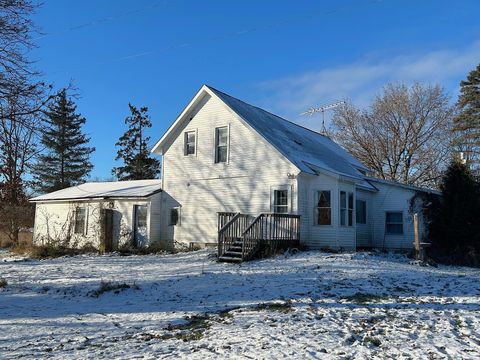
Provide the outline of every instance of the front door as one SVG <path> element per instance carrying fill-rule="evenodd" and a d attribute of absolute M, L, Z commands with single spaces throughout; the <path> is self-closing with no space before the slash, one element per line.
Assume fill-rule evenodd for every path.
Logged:
<path fill-rule="evenodd" d="M 138 247 L 142 247 L 146 245 L 147 241 L 147 223 L 148 205 L 134 205 L 134 246 Z"/>

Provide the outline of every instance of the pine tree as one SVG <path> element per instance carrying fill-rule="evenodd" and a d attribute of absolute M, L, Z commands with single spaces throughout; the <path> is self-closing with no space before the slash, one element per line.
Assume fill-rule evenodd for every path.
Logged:
<path fill-rule="evenodd" d="M 149 156 L 148 145 L 150 137 L 144 135 L 144 129 L 152 127 L 147 107 L 142 107 L 139 109 L 129 103 L 129 108 L 132 115 L 125 117 L 125 124 L 128 125 L 128 130 L 121 136 L 116 144 L 120 148 L 117 153 L 115 160 L 122 160 L 125 166 L 113 167 L 112 174 L 116 176 L 118 180 L 130 180 L 153 179 L 160 173 L 160 161 Z"/>
<path fill-rule="evenodd" d="M 39 157 L 38 162 L 34 168 L 34 181 L 36 189 L 42 193 L 55 191 L 82 183 L 92 170 L 93 166 L 90 160 L 90 154 L 96 149 L 88 146 L 90 139 L 82 131 L 82 127 L 85 123 L 86 119 L 76 112 L 76 104 L 70 99 L 67 96 L 66 90 L 62 90 L 57 95 L 55 101 L 48 107 L 45 120 L 45 126 L 42 131 L 41 144 L 45 147 L 45 151 Z"/>
<path fill-rule="evenodd" d="M 457 159 L 453 161 L 445 173 L 440 186 L 442 193 L 439 205 L 433 211 L 432 220 L 429 224 L 429 234 L 433 244 L 432 251 L 443 261 L 468 265 L 480 265 L 480 187 L 469 167 Z"/>
<path fill-rule="evenodd" d="M 461 81 L 460 86 L 461 86 L 459 98 L 457 104 L 460 112 L 454 121 L 454 129 L 457 133 L 457 137 L 456 141 L 460 148 L 466 155 L 466 159 L 471 163 L 477 163 L 480 158 L 480 63 L 476 68 L 469 73 L 466 80 Z"/>

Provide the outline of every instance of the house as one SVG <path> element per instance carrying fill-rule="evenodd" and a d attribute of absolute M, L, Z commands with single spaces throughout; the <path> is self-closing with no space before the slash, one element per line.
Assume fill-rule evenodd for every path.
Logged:
<path fill-rule="evenodd" d="M 83 184 L 36 197 L 29 200 L 36 204 L 34 231 L 34 242 L 38 245 L 44 245 L 49 243 L 77 247 L 91 247 L 108 251 L 133 243 L 137 246 L 143 246 L 147 244 L 153 239 L 158 239 L 160 232 L 160 216 L 161 180 L 139 180 L 137 181 L 107 182 L 93 182 Z"/>
<path fill-rule="evenodd" d="M 369 169 L 328 137 L 244 102 L 208 86 L 204 85 L 154 146 L 152 152 L 162 156 L 162 178 L 151 187 L 151 193 L 141 192 L 145 197 L 132 196 L 122 197 L 131 184 L 125 183 L 125 189 L 114 191 L 122 183 L 106 183 L 97 191 L 98 184 L 86 184 L 74 189 L 61 190 L 68 194 L 61 197 L 55 193 L 32 199 L 38 204 L 34 238 L 46 235 L 45 222 L 39 220 L 45 208 L 52 209 L 62 219 L 83 204 L 93 214 L 93 207 L 110 205 L 120 213 L 128 229 L 135 234 L 135 206 L 147 203 L 147 220 L 149 232 L 145 242 L 159 242 L 164 248 L 172 249 L 176 243 L 206 245 L 219 245 L 219 254 L 237 256 L 243 259 L 253 255 L 261 243 L 296 245 L 300 244 L 312 249 L 329 248 L 351 250 L 364 247 L 407 250 L 413 247 L 414 230 L 409 201 L 416 193 L 432 191 L 372 177 Z M 79 230 L 87 234 L 92 224 L 85 219 L 87 225 Z M 93 187 L 84 197 L 82 186 Z"/>
<path fill-rule="evenodd" d="M 300 243 L 312 249 L 331 248 L 354 250 L 360 247 L 375 247 L 389 249 L 411 249 L 414 235 L 412 216 L 409 211 L 409 201 L 418 192 L 432 191 L 374 178 L 369 169 L 328 137 L 294 123 L 207 86 L 203 86 L 153 148 L 151 152 L 163 156 L 162 181 L 163 189 L 161 239 L 168 244 L 174 241 L 185 243 L 198 242 L 216 244 L 220 230 L 231 218 L 223 221 L 216 214 L 220 212 L 245 214 L 265 223 L 260 231 L 265 236 L 265 227 L 274 227 L 283 220 L 273 220 L 273 224 L 259 218 L 262 213 L 293 214 L 299 217 L 299 226 L 294 224 Z M 241 231 L 231 236 L 239 238 L 245 235 L 245 226 L 232 222 Z"/>

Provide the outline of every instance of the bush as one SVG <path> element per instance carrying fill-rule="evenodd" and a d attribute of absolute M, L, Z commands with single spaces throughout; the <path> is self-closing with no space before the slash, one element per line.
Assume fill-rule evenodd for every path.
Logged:
<path fill-rule="evenodd" d="M 35 259 L 44 259 L 61 257 L 66 256 L 73 256 L 83 254 L 94 253 L 98 251 L 91 246 L 87 246 L 77 249 L 63 246 L 47 245 L 36 246 L 34 245 L 17 245 L 9 250 L 13 252 L 19 254 L 26 254 Z"/>
<path fill-rule="evenodd" d="M 8 284 L 7 280 L 3 278 L 0 278 L 0 288 L 3 288 L 7 286 Z"/>

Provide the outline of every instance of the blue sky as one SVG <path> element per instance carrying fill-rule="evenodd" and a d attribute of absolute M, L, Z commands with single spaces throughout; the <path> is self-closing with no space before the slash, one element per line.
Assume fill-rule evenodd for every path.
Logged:
<path fill-rule="evenodd" d="M 404 0 L 297 1 L 259 0 L 255 1 L 117 0 L 84 0 L 80 1 L 46 0 L 33 19 L 43 34 L 36 36 L 37 49 L 32 54 L 48 82 L 59 88 L 72 81 L 77 88 L 79 112 L 88 119 L 85 129 L 97 149 L 92 158 L 95 167 L 91 177 L 108 178 L 115 163 L 115 143 L 125 130 L 123 121 L 128 112 L 128 102 L 149 108 L 153 126 L 150 132 L 152 144 L 159 138 L 202 84 L 206 83 L 241 99 L 313 128 L 319 128 L 319 117 L 306 118 L 297 115 L 308 107 L 345 99 L 365 107 L 386 82 L 390 81 L 440 83 L 454 99 L 458 93 L 458 84 L 480 60 L 480 1 Z"/>

